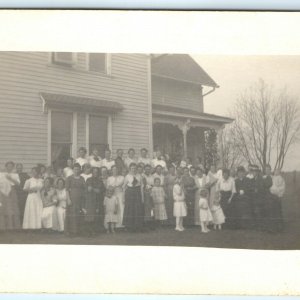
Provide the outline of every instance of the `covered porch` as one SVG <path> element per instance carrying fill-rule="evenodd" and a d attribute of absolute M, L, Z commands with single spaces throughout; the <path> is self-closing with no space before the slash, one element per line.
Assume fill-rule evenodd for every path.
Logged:
<path fill-rule="evenodd" d="M 218 134 L 224 128 L 225 124 L 232 122 L 232 119 L 225 117 L 203 113 L 198 113 L 191 110 L 155 104 L 157 105 L 153 105 L 152 113 L 153 125 L 153 145 L 158 147 L 161 151 L 170 155 L 172 159 L 176 159 L 178 157 L 189 157 L 195 162 L 196 157 L 200 157 L 204 162 L 205 158 L 205 132 L 210 129 L 214 129 Z M 222 160 L 221 155 L 220 158 Z"/>

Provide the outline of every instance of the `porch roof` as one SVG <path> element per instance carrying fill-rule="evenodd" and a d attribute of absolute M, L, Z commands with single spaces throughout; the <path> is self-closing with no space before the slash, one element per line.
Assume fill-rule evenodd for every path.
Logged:
<path fill-rule="evenodd" d="M 79 111 L 91 111 L 109 113 L 115 113 L 123 110 L 123 106 L 118 102 L 95 98 L 92 98 L 77 96 L 47 93 L 42 92 L 40 95 L 44 103 L 44 106 L 51 108 L 68 109 Z"/>
<path fill-rule="evenodd" d="M 158 104 L 152 104 L 152 112 L 154 115 L 167 117 L 179 119 L 188 119 L 198 121 L 203 121 L 214 122 L 220 124 L 226 124 L 230 123 L 234 121 L 234 119 L 222 116 L 212 114 L 204 113 L 197 112 L 193 110 L 182 108 L 177 107 Z"/>

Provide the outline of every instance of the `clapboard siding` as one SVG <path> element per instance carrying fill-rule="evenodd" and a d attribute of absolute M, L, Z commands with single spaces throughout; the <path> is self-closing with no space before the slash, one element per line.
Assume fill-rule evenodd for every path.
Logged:
<path fill-rule="evenodd" d="M 141 54 L 111 54 L 111 76 L 86 71 L 87 53 L 77 53 L 77 64 L 71 69 L 50 64 L 50 54 L 45 52 L 0 52 L 0 136 L 1 140 L 0 153 L 0 163 L 2 167 L 6 160 L 23 161 L 27 170 L 38 162 L 47 163 L 47 113 L 44 113 L 39 93 L 46 92 L 103 99 L 120 102 L 123 106 L 124 110 L 112 118 L 112 150 L 119 148 L 126 150 L 132 146 L 138 149 L 142 147 L 149 147 L 149 138 L 150 127 L 148 95 L 148 56 Z M 85 114 L 78 112 L 77 147 L 86 145 Z"/>
<path fill-rule="evenodd" d="M 202 91 L 201 86 L 193 84 L 186 83 L 173 80 L 152 76 L 152 99 L 153 103 L 166 105 L 173 106 L 181 108 L 187 108 L 193 110 L 197 112 L 203 112 L 203 102 Z"/>

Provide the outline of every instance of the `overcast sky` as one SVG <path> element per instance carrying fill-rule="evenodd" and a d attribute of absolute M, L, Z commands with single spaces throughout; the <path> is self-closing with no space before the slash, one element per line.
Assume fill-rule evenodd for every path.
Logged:
<path fill-rule="evenodd" d="M 217 83 L 221 87 L 213 93 L 204 98 L 204 106 L 205 112 L 222 115 L 226 115 L 234 103 L 238 95 L 254 83 L 260 78 L 264 79 L 267 83 L 272 84 L 275 89 L 280 89 L 286 87 L 288 92 L 293 96 L 299 97 L 299 106 L 300 104 L 300 56 L 213 56 L 193 55 L 194 58 L 201 66 Z M 300 170 L 300 143 L 289 154 L 284 167 L 285 170 Z"/>

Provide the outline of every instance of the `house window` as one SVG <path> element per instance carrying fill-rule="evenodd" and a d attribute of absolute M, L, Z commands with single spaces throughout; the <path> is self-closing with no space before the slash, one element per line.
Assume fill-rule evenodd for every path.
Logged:
<path fill-rule="evenodd" d="M 109 118 L 101 116 L 91 115 L 89 117 L 89 146 L 90 152 L 95 148 L 97 148 L 101 157 L 104 157 L 104 153 L 107 148 L 109 147 L 108 144 L 108 119 Z"/>
<path fill-rule="evenodd" d="M 76 54 L 72 52 L 53 52 L 51 58 L 51 62 L 54 64 L 65 66 L 72 66 L 75 64 L 76 60 Z"/>
<path fill-rule="evenodd" d="M 97 72 L 107 74 L 109 73 L 109 57 L 107 54 L 103 53 L 89 53 L 88 56 L 88 70 L 93 72 Z"/>
<path fill-rule="evenodd" d="M 71 156 L 72 142 L 72 113 L 52 111 L 51 114 L 51 163 L 55 168 L 60 167 L 65 167 L 67 158 Z"/>

